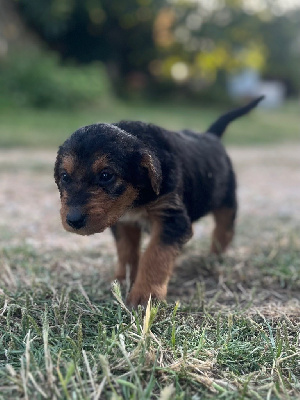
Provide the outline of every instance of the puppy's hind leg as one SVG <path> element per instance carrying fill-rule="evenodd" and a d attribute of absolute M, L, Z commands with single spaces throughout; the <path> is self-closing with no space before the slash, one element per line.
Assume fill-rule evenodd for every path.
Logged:
<path fill-rule="evenodd" d="M 131 285 L 135 280 L 139 261 L 140 246 L 141 234 L 141 230 L 139 226 L 134 224 L 126 223 L 118 223 L 111 228 L 115 239 L 117 249 L 118 257 L 118 268 L 115 274 L 115 278 L 123 282 L 126 278 L 126 267 L 129 266 L 130 270 L 130 281 Z"/>
<path fill-rule="evenodd" d="M 223 253 L 232 240 L 234 233 L 234 226 L 236 214 L 236 208 L 224 207 L 213 211 L 213 214 L 215 222 L 215 227 L 213 231 L 212 238 L 211 249 L 211 253 L 220 255 L 219 254 Z"/>

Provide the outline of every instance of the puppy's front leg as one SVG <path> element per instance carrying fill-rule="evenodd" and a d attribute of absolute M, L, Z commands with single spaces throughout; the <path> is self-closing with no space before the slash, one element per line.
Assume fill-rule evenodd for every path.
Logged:
<path fill-rule="evenodd" d="M 136 279 L 127 299 L 127 303 L 131 306 L 135 307 L 140 304 L 146 305 L 150 296 L 157 299 L 162 300 L 166 298 L 168 283 L 172 273 L 176 257 L 181 247 L 192 235 L 191 223 L 184 210 L 170 210 L 164 211 L 163 217 L 156 219 L 152 222 L 151 236 L 149 244 L 141 258 L 139 264 Z"/>
<path fill-rule="evenodd" d="M 163 300 L 166 296 L 168 283 L 172 273 L 175 260 L 178 250 L 177 246 L 166 245 L 161 242 L 160 233 L 161 235 L 161 228 L 160 223 L 157 221 L 153 223 L 150 241 L 148 246 L 141 258 L 139 264 L 136 279 L 127 299 L 128 305 L 135 307 L 140 304 L 145 305 L 147 304 L 150 294 L 152 298 Z"/>
<path fill-rule="evenodd" d="M 115 238 L 116 245 L 118 254 L 118 269 L 115 275 L 115 279 L 121 281 L 125 280 L 126 276 L 126 266 L 130 267 L 130 282 L 133 283 L 136 277 L 139 260 L 140 244 L 141 235 L 141 231 L 140 227 L 134 224 L 126 223 L 118 223 L 112 227 L 112 231 Z"/>

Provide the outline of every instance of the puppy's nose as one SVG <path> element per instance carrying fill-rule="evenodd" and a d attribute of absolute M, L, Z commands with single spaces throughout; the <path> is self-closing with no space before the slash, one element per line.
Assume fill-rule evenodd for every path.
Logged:
<path fill-rule="evenodd" d="M 73 228 L 78 229 L 82 228 L 85 225 L 86 221 L 86 217 L 85 215 L 81 213 L 80 209 L 76 208 L 72 209 L 71 209 L 67 215 L 66 220 L 69 225 Z"/>

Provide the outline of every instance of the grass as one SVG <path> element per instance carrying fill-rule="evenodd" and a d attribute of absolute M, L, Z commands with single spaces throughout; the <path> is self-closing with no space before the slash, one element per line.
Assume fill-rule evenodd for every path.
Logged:
<path fill-rule="evenodd" d="M 33 248 L 26 244 L 26 231 L 24 227 L 19 231 L 6 215 L 0 227 L 0 400 L 25 399 L 83 399 L 143 400 L 152 399 L 205 399 L 229 400 L 240 399 L 295 400 L 300 398 L 300 230 L 296 220 L 244 216 L 239 220 L 237 237 L 241 244 L 221 260 L 203 255 L 209 244 L 192 241 L 186 246 L 175 274 L 169 285 L 168 303 L 152 304 L 145 310 L 129 311 L 124 304 L 124 290 L 115 285 L 110 289 L 110 279 L 115 262 L 112 252 L 96 247 L 70 253 L 60 250 L 45 250 L 41 231 L 41 248 Z M 98 110 L 92 109 L 74 113 L 34 110 L 2 110 L 0 117 L 1 134 L 0 145 L 4 147 L 56 147 L 78 126 L 98 121 L 113 121 L 123 118 L 142 119 L 173 128 L 188 127 L 201 130 L 210 124 L 222 110 L 174 105 L 132 104 L 119 103 L 114 100 L 102 104 Z M 226 139 L 229 143 L 243 145 L 279 143 L 298 140 L 297 103 L 289 103 L 280 110 L 269 111 L 259 110 L 232 125 Z M 40 191 L 50 191 L 49 181 L 52 177 L 52 162 L 37 153 L 21 149 L 25 166 L 4 158 L 0 163 L 0 173 L 7 174 L 12 183 L 14 174 L 18 177 L 24 169 L 24 188 L 31 183 L 35 193 L 45 199 Z M 10 211 L 14 224 L 20 210 L 15 206 L 28 198 L 28 192 L 22 201 L 13 197 Z M 28 221 L 29 229 L 39 229 L 39 223 Z M 43 174 L 45 181 L 32 179 Z M 10 188 L 6 187 L 5 198 L 9 198 Z"/>
<path fill-rule="evenodd" d="M 0 399 L 156 399 L 298 399 L 300 394 L 300 380 L 299 303 L 295 302 L 300 290 L 300 248 L 296 230 L 283 240 L 279 239 L 266 244 L 261 252 L 254 246 L 248 256 L 227 257 L 223 261 L 198 256 L 197 271 L 209 270 L 209 278 L 202 276 L 202 284 L 195 283 L 191 296 L 180 296 L 182 304 L 175 302 L 181 287 L 180 273 L 188 273 L 184 262 L 170 285 L 170 304 L 149 304 L 147 310 L 129 311 L 124 304 L 120 287 L 114 283 L 111 294 L 106 275 L 98 269 L 94 253 L 37 252 L 28 246 L 4 247 L 1 255 L 0 321 Z M 184 252 L 191 257 L 197 250 L 191 243 Z M 112 267 L 113 259 L 107 258 L 105 262 L 108 272 Z M 266 295 L 277 300 L 267 306 Z M 280 297 L 285 300 L 285 307 L 277 304 Z M 222 285 L 212 276 L 222 276 Z"/>
<path fill-rule="evenodd" d="M 127 103 L 112 99 L 104 99 L 97 108 L 83 109 L 79 111 L 61 111 L 26 108 L 15 109 L 7 108 L 2 108 L 0 112 L 0 124 L 1 130 L 0 147 L 28 146 L 33 147 L 57 147 L 75 130 L 81 126 L 98 122 L 113 122 L 123 119 L 141 120 L 158 124 L 171 129 L 191 128 L 201 132 L 206 129 L 219 115 L 228 110 L 228 108 L 220 109 L 206 107 L 195 105 L 185 105 L 165 103 L 161 104 L 147 103 Z M 241 145 L 255 145 L 279 143 L 286 141 L 295 141 L 299 139 L 298 127 L 299 123 L 299 112 L 298 105 L 295 101 L 285 104 L 281 109 L 269 110 L 260 109 L 232 124 L 225 138 L 226 143 Z"/>

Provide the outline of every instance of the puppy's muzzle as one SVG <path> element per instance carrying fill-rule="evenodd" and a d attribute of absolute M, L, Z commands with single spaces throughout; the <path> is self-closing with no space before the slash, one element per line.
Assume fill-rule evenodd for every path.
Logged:
<path fill-rule="evenodd" d="M 82 214 L 81 210 L 78 208 L 72 208 L 74 209 L 70 209 L 68 214 L 67 215 L 66 220 L 69 226 L 70 226 L 73 228 L 78 230 L 84 227 L 86 223 L 86 215 Z"/>

